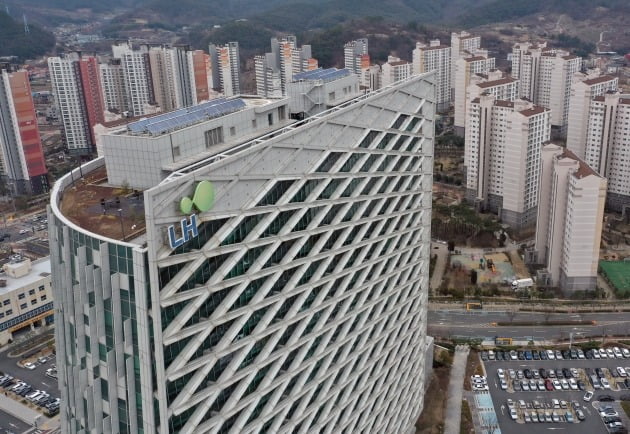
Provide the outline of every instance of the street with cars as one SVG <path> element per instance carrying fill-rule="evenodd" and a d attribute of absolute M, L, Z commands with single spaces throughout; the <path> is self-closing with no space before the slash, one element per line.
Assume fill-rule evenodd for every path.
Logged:
<path fill-rule="evenodd" d="M 538 429 L 567 429 L 571 432 L 608 433 L 627 433 L 630 421 L 619 404 L 623 400 L 630 401 L 630 351 L 624 348 L 613 347 L 589 349 L 585 351 L 577 348 L 569 349 L 536 349 L 504 351 L 500 350 L 483 351 L 480 355 L 486 367 L 487 377 L 471 377 L 472 390 L 478 393 L 490 393 L 492 398 L 502 432 L 515 433 L 530 431 L 534 423 L 542 426 Z M 573 427 L 579 423 L 579 430 Z"/>

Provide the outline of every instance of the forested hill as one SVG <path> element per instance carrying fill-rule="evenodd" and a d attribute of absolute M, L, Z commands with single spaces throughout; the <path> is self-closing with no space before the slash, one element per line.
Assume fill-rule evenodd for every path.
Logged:
<path fill-rule="evenodd" d="M 55 44 L 55 38 L 53 34 L 40 28 L 35 25 L 29 25 L 29 33 L 25 33 L 23 22 L 14 20 L 8 15 L 4 11 L 0 11 L 0 42 L 0 56 L 16 56 L 22 60 L 33 58 L 44 54 L 53 48 Z"/>

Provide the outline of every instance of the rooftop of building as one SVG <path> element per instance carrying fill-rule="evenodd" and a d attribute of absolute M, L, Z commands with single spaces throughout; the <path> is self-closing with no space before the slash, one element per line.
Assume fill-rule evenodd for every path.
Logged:
<path fill-rule="evenodd" d="M 434 50 L 438 50 L 450 48 L 450 46 L 442 44 L 439 45 L 429 46 L 420 47 L 424 50 L 427 51 Z"/>
<path fill-rule="evenodd" d="M 525 110 L 520 111 L 521 114 L 527 117 L 537 115 L 550 110 L 541 106 L 534 106 L 530 108 Z"/>
<path fill-rule="evenodd" d="M 478 83 L 477 86 L 481 88 L 488 88 L 516 82 L 518 80 L 511 77 L 506 77 L 501 79 L 488 81 L 486 82 Z"/>
<path fill-rule="evenodd" d="M 305 81 L 315 81 L 330 82 L 338 80 L 346 77 L 352 74 L 348 69 L 327 68 L 327 69 L 318 68 L 318 69 L 303 72 L 293 75 L 292 82 Z"/>
<path fill-rule="evenodd" d="M 583 82 L 587 85 L 594 85 L 607 82 L 616 79 L 616 77 L 609 75 L 602 75 L 597 77 L 589 79 L 583 80 Z"/>
<path fill-rule="evenodd" d="M 400 66 L 409 64 L 410 62 L 403 60 L 397 60 L 399 61 L 388 62 L 389 65 L 394 66 Z"/>
<path fill-rule="evenodd" d="M 72 185 L 64 190 L 59 205 L 60 210 L 64 216 L 74 224 L 91 232 L 107 238 L 125 241 L 133 239 L 145 232 L 144 203 L 143 195 L 139 191 L 135 191 L 122 187 L 116 187 L 108 184 L 107 174 L 105 165 L 102 166 L 76 179 Z"/>
<path fill-rule="evenodd" d="M 0 295 L 7 294 L 33 284 L 50 276 L 51 272 L 50 257 L 45 257 L 31 262 L 31 268 L 29 272 L 23 276 L 15 278 L 10 276 L 4 271 L 0 272 L 0 282 L 4 281 L 4 286 L 0 285 Z M 22 262 L 20 261 L 28 261 L 28 259 L 23 258 L 18 260 L 17 258 L 6 266 L 19 266 Z"/>
<path fill-rule="evenodd" d="M 218 98 L 193 106 L 155 115 L 150 117 L 144 117 L 134 122 L 128 123 L 126 131 L 119 133 L 123 134 L 136 136 L 140 135 L 153 137 L 165 134 L 203 122 L 221 117 L 251 107 L 257 107 L 267 104 L 270 100 L 258 97 L 248 97 L 242 96 L 234 98 Z"/>
<path fill-rule="evenodd" d="M 568 158 L 578 162 L 578 168 L 573 174 L 574 177 L 581 179 L 587 176 L 593 176 L 602 177 L 586 163 L 578 157 L 571 151 L 565 147 L 562 154 L 560 154 L 558 158 Z"/>
<path fill-rule="evenodd" d="M 473 57 L 468 57 L 463 59 L 468 62 L 473 62 L 478 61 L 485 60 L 488 58 L 484 56 L 471 56 Z"/>

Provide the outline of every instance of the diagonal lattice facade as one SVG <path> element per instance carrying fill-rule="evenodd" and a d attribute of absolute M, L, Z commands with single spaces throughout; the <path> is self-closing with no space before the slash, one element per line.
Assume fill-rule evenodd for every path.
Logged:
<path fill-rule="evenodd" d="M 139 327 L 139 352 L 149 354 L 139 394 L 145 416 L 143 432 L 180 433 L 407 432 L 422 409 L 430 237 L 434 115 L 435 110 L 433 77 L 429 73 L 389 87 L 322 114 L 299 126 L 294 126 L 231 155 L 179 172 L 145 193 L 146 243 L 140 249 L 145 255 L 136 259 L 146 276 L 146 324 Z M 183 196 L 190 195 L 199 181 L 212 181 L 216 196 L 213 208 L 197 214 L 197 235 L 175 249 L 168 247 L 167 228 L 183 219 L 175 204 Z"/>

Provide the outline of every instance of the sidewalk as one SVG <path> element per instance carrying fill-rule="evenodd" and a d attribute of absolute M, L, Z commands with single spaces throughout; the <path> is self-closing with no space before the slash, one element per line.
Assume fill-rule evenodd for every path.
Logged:
<path fill-rule="evenodd" d="M 461 410 L 463 394 L 463 388 L 466 365 L 470 347 L 458 345 L 455 349 L 455 353 L 453 363 L 451 368 L 447 398 L 447 406 L 445 416 L 445 423 L 444 434 L 459 434 L 461 422 Z"/>
<path fill-rule="evenodd" d="M 39 420 L 46 419 L 40 413 L 4 395 L 5 394 L 0 394 L 0 408 L 4 411 L 21 420 L 28 424 L 32 425 L 35 420 L 39 415 Z"/>

